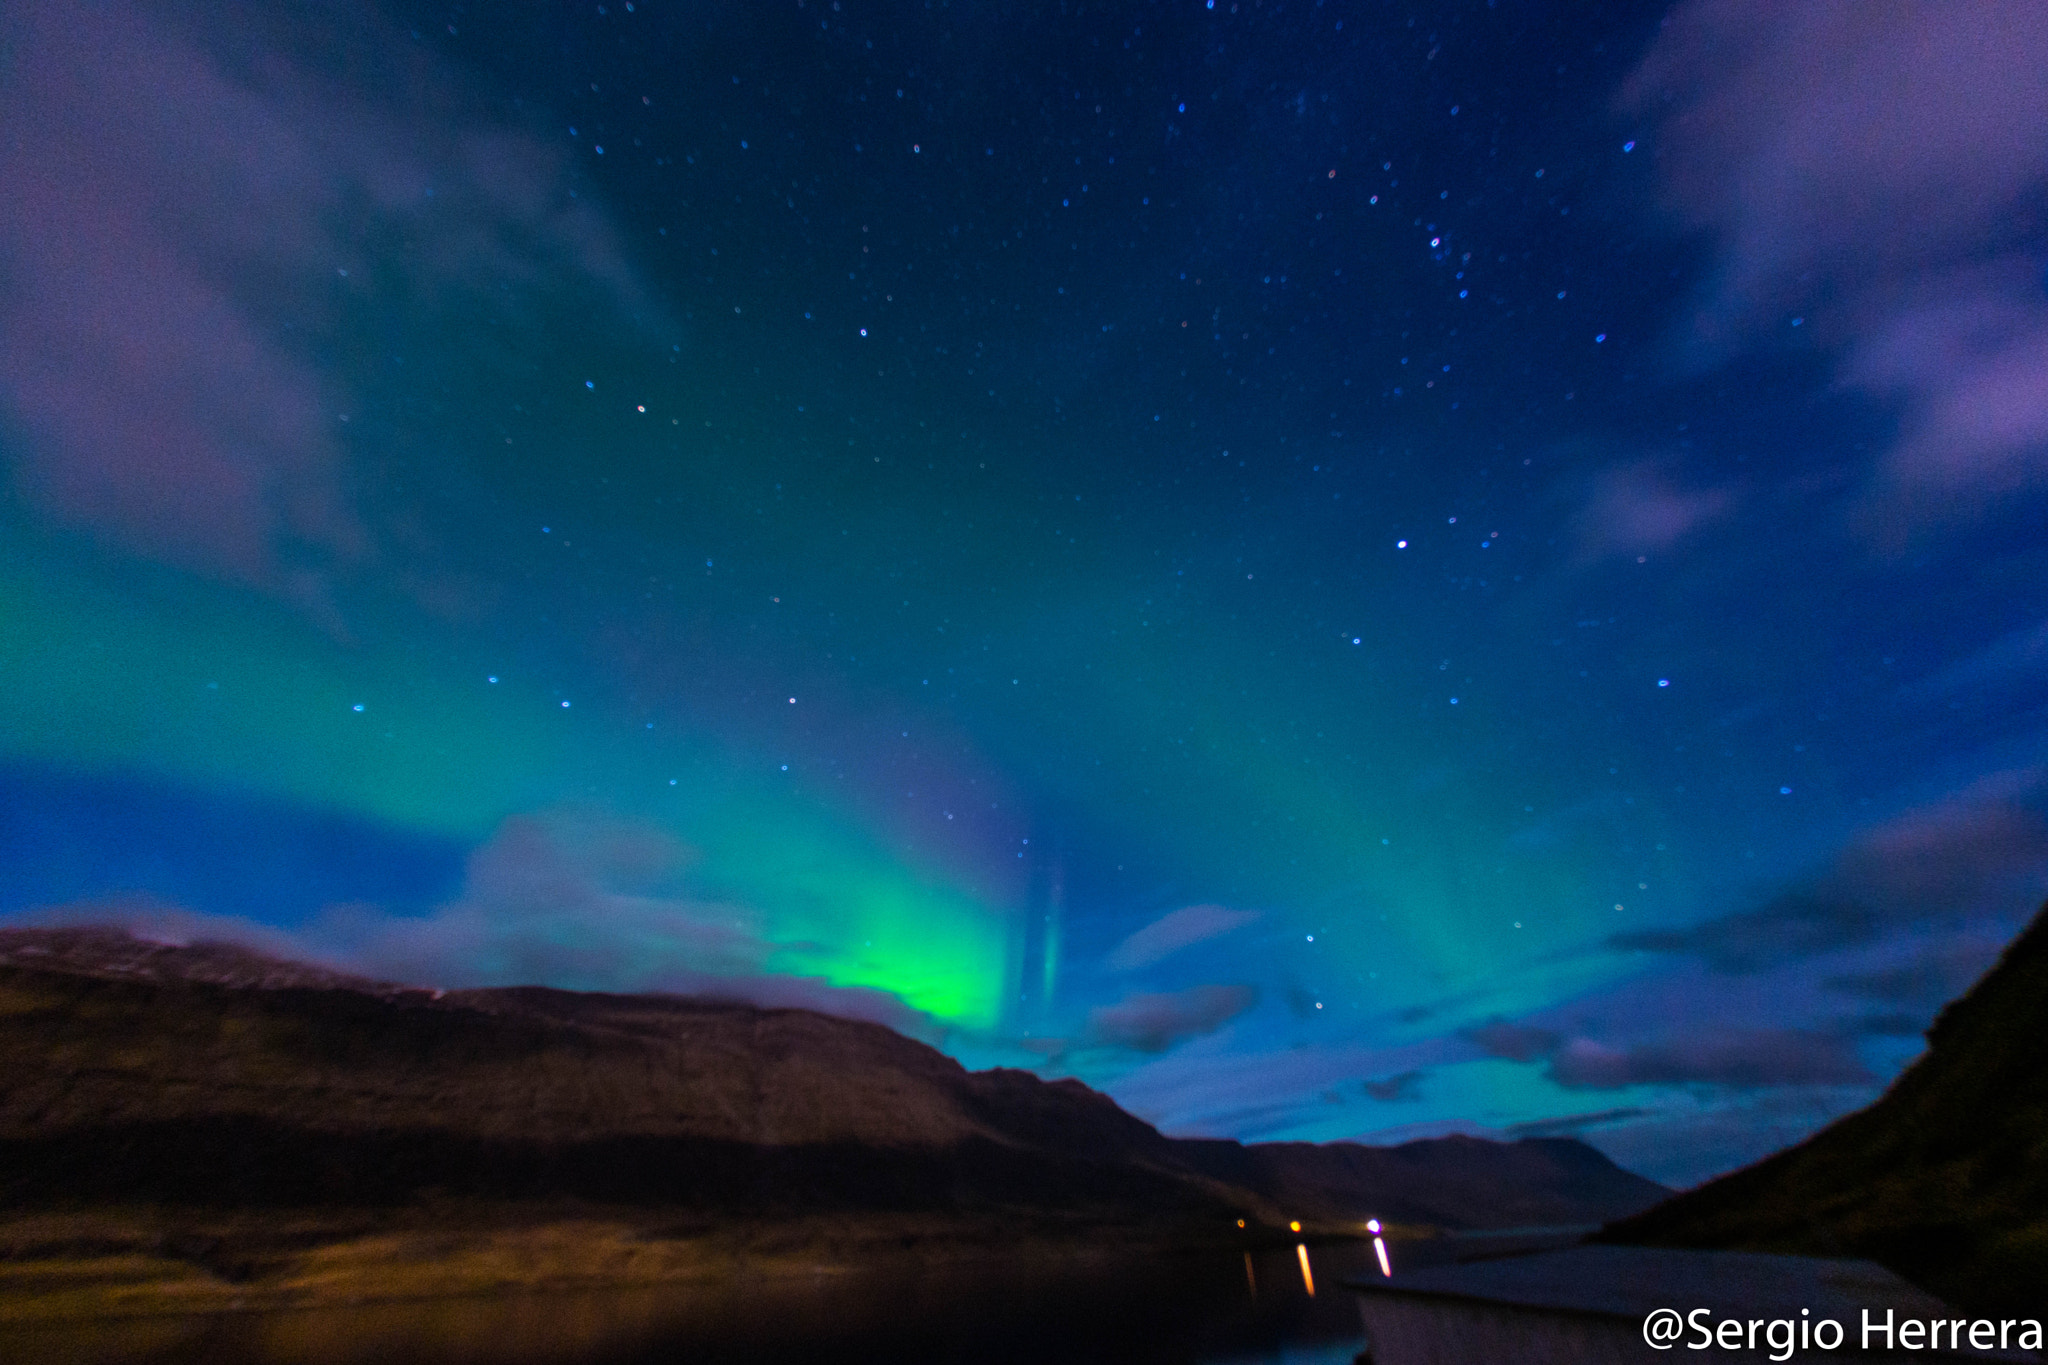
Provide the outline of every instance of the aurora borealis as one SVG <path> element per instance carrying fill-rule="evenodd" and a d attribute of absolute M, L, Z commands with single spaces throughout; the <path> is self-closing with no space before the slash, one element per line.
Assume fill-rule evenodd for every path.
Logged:
<path fill-rule="evenodd" d="M 1801 0 L 1760 19 L 1741 4 L 953 3 L 198 5 L 28 0 L 0 18 L 0 916 L 223 935 L 409 982 L 717 991 L 891 1021 L 963 1059 L 1079 1076 L 1170 1131 L 1265 1139 L 1575 1132 L 1652 1177 L 1684 1182 L 1750 1159 L 1871 1098 L 2048 891 L 2048 233 L 2042 219 L 2048 30 L 2027 6 L 1969 0 L 1943 20 Z"/>

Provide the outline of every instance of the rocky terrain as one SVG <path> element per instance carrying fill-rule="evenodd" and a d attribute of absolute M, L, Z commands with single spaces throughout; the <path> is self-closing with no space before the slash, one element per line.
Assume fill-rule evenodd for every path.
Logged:
<path fill-rule="evenodd" d="M 1929 1049 L 1874 1104 L 1827 1127 L 1803 1143 L 1611 1226 L 1602 1237 L 1616 1242 L 1870 1257 L 1957 1305 L 1983 1312 L 2023 1311 L 2035 1316 L 2048 1300 L 2048 907 L 1977 984 L 1941 1012 L 1928 1034 Z"/>

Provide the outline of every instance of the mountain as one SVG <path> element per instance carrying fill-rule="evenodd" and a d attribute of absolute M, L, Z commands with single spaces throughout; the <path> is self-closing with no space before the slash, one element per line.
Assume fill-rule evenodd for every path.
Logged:
<path fill-rule="evenodd" d="M 490 1203 L 574 1200 L 602 1206 L 665 1207 L 732 1222 L 798 1216 L 829 1209 L 970 1215 L 999 1208 L 1220 1229 L 1251 1222 L 1353 1223 L 1367 1215 L 1450 1228 L 1598 1221 L 1643 1207 L 1665 1192 L 1574 1141 L 1443 1139 L 1387 1148 L 1171 1140 L 1082 1083 L 1002 1069 L 971 1073 L 937 1050 L 870 1023 L 693 998 L 591 994 L 536 988 L 436 992 L 365 980 L 220 945 L 169 946 L 92 928 L 0 931 L 0 1201 L 12 1209 L 146 1204 L 242 1209 L 398 1207 L 429 1199 Z"/>
<path fill-rule="evenodd" d="M 1868 1256 L 1952 1302 L 1978 1312 L 2037 1311 L 2048 1298 L 2048 906 L 2044 908 L 1983 978 L 1943 1010 L 1927 1034 L 1928 1048 L 1875 1103 L 1829 1126 L 1797 1146 L 1609 1226 L 1601 1240 L 1654 1245 Z"/>
<path fill-rule="evenodd" d="M 1261 1195 L 1278 1207 L 1316 1209 L 1322 1217 L 1428 1225 L 1450 1229 L 1555 1227 L 1602 1222 L 1640 1211 L 1669 1195 L 1667 1188 L 1618 1167 L 1591 1146 L 1565 1138 L 1527 1138 L 1504 1144 L 1464 1135 L 1374 1147 L 1348 1142 L 1243 1144 L 1184 1140 L 1175 1144 L 1181 1161 L 1215 1178 Z"/>

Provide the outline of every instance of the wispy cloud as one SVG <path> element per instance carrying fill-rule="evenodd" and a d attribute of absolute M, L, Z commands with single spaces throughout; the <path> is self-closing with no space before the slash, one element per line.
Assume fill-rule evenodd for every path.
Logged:
<path fill-rule="evenodd" d="M 1615 1046 L 1579 1037 L 1562 1044 L 1550 1057 L 1548 1075 L 1567 1089 L 1615 1089 L 1644 1084 L 1706 1084 L 1746 1090 L 1769 1087 L 1855 1084 L 1873 1079 L 1848 1038 L 1835 1034 L 1804 1030 L 1755 1029 L 1704 1032 L 1672 1039 Z"/>
<path fill-rule="evenodd" d="M 1105 957 L 1105 964 L 1110 970 L 1125 971 L 1150 965 L 1194 944 L 1218 937 L 1257 920 L 1260 916 L 1254 911 L 1234 911 L 1218 904 L 1198 904 L 1177 909 L 1132 933 Z"/>
<path fill-rule="evenodd" d="M 1384 1103 L 1416 1102 L 1422 1098 L 1421 1084 L 1427 1074 L 1419 1070 L 1410 1070 L 1382 1078 L 1367 1080 L 1362 1083 L 1363 1093 L 1370 1099 Z"/>
<path fill-rule="evenodd" d="M 749 907 L 694 895 L 687 880 L 694 852 L 658 828 L 588 812 L 555 811 L 510 818 L 471 856 L 462 895 L 424 915 L 397 915 L 371 905 L 333 906 L 303 925 L 283 929 L 232 916 L 204 914 L 148 898 L 115 899 L 44 908 L 9 918 L 10 925 L 114 925 L 144 936 L 180 943 L 226 942 L 276 957 L 404 985 L 461 988 L 543 984 L 572 989 L 700 995 L 771 1007 L 803 1008 L 885 1024 L 916 1037 L 938 1037 L 944 1027 L 884 991 L 836 986 L 822 980 L 774 973 L 771 961 L 782 946 L 767 938 Z"/>
<path fill-rule="evenodd" d="M 1638 460 L 1606 467 L 1595 476 L 1577 525 L 1581 558 L 1590 561 L 1616 555 L 1652 554 L 1669 550 L 1704 525 L 1731 512 L 1737 501 L 1732 489 L 1687 487 L 1656 460 Z"/>
<path fill-rule="evenodd" d="M 1116 1047 L 1147 1053 L 1160 1053 L 1187 1039 L 1214 1032 L 1256 1004 L 1257 992 L 1252 986 L 1210 984 L 1177 992 L 1134 994 L 1113 1005 L 1095 1008 L 1088 1013 L 1084 1045 Z"/>
<path fill-rule="evenodd" d="M 1616 948 L 1693 955 L 1724 972 L 1757 972 L 1789 960 L 1871 943 L 1897 930 L 1936 923 L 1956 925 L 2028 906 L 2048 891 L 2048 820 L 2040 809 L 2042 773 L 2027 769 L 1995 774 L 1942 801 L 1908 811 L 1857 836 L 1819 875 L 1779 893 L 1760 908 L 1716 917 L 1688 927 L 1617 934 L 1609 940 Z"/>
<path fill-rule="evenodd" d="M 275 593 L 332 621 L 334 579 L 387 561 L 390 546 L 352 492 L 348 415 L 355 400 L 317 353 L 350 305 L 371 298 L 378 274 L 402 273 L 407 294 L 428 300 L 559 271 L 630 309 L 644 302 L 607 225 L 590 206 L 567 196 L 560 157 L 531 136 L 463 107 L 460 80 L 367 14 L 335 10 L 319 56 L 272 32 L 264 10 L 156 7 L 139 0 L 26 0 L 1 17 L 0 253 L 7 281 L 0 303 L 0 406 L 22 437 L 13 472 L 25 500 L 49 519 L 117 547 Z M 404 257 L 365 259 L 377 242 L 406 241 Z"/>
<path fill-rule="evenodd" d="M 1623 108 L 1658 124 L 1657 152 L 1672 209 L 1719 239 L 1719 266 L 1685 328 L 1687 345 L 1708 361 L 1765 339 L 1809 338 L 1840 356 L 1842 382 L 1901 404 L 1901 436 L 1875 468 L 1869 512 L 1892 533 L 1944 517 L 1971 514 L 1992 496 L 2048 479 L 2048 304 L 2036 215 L 2024 211 L 2048 183 L 2048 14 L 2030 0 L 1966 0 L 1938 6 L 1859 3 L 1855 0 L 1691 0 L 1672 14 L 1623 94 Z"/>

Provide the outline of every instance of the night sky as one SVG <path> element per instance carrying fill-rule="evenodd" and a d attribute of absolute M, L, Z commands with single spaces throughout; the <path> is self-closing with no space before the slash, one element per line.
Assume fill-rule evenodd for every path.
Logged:
<path fill-rule="evenodd" d="M 1577 1134 L 1649 1176 L 1685 1183 L 1754 1158 L 1873 1098 L 2048 891 L 2048 13 L 2032 0 L 1389 4 L 1376 0 L 987 4 L 869 0 L 452 5 L 21 0 L 0 24 L 0 923 L 115 920 L 165 937 L 225 937 L 406 982 L 708 991 L 889 1021 L 964 1060 L 1081 1077 L 1168 1131 L 1255 1139 Z"/>

